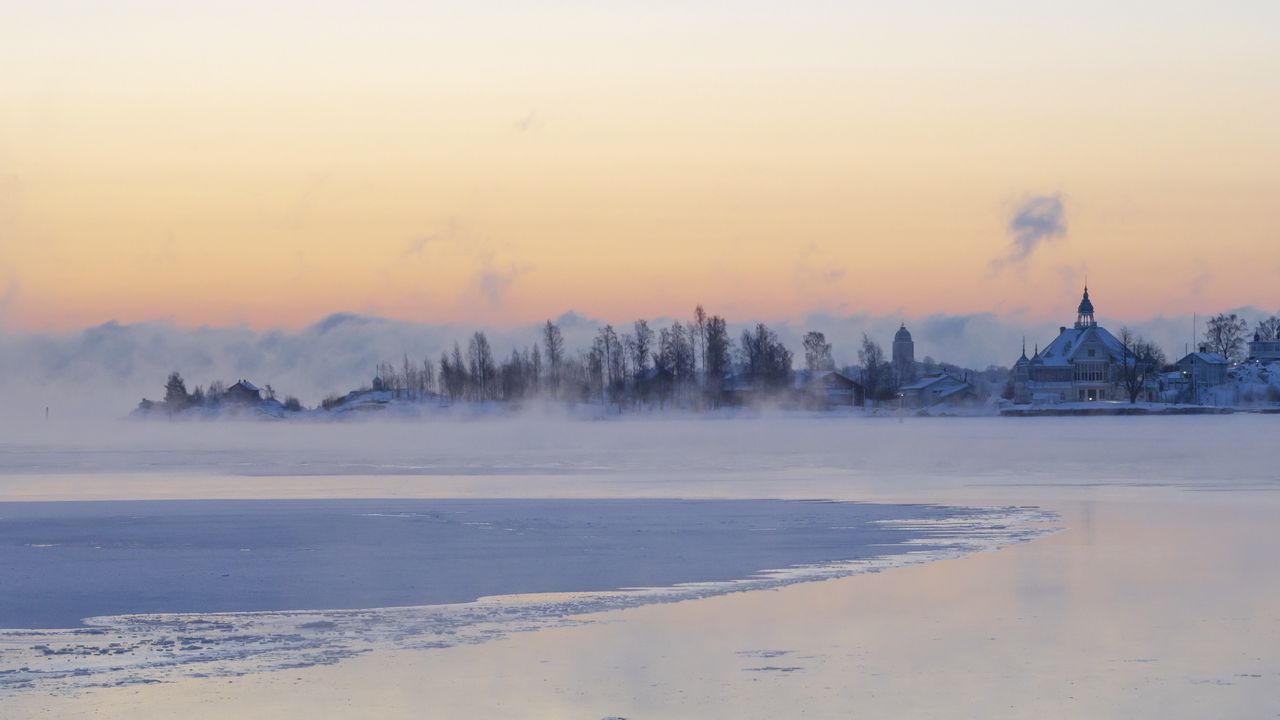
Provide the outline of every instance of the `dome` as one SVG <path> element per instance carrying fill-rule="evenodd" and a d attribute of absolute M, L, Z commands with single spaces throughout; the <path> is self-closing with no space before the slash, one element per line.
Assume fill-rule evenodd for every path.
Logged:
<path fill-rule="evenodd" d="M 1084 290 L 1083 296 L 1078 309 L 1078 313 L 1084 315 L 1092 315 L 1094 312 L 1094 308 L 1089 297 L 1087 285 Z"/>
<path fill-rule="evenodd" d="M 905 323 L 903 323 L 895 335 L 894 340 L 895 343 L 904 342 L 912 342 L 912 337 L 908 330 L 905 327 Z"/>

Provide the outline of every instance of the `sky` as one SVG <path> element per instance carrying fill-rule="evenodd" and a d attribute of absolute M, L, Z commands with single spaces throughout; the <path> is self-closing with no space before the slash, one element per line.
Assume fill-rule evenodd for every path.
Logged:
<path fill-rule="evenodd" d="M 0 0 L 0 326 L 9 332 L 59 334 L 111 322 L 301 330 L 338 311 L 416 323 L 517 327 L 572 310 L 618 324 L 639 317 L 686 317 L 697 302 L 733 319 L 792 320 L 819 315 L 919 318 L 983 314 L 1048 325 L 1071 321 L 1086 275 L 1104 318 L 1180 317 L 1251 305 L 1273 312 L 1280 304 L 1280 4 L 1255 2 L 593 2 L 84 2 Z"/>

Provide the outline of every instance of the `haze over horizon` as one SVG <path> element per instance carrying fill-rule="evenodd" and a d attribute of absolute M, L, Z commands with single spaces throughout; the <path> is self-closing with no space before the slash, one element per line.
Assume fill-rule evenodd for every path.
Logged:
<path fill-rule="evenodd" d="M 617 324 L 639 317 L 685 317 L 698 302 L 731 319 L 799 322 L 812 315 L 916 318 L 984 315 L 1048 327 L 1064 322 L 1087 275 L 1108 318 L 1175 318 L 1252 305 L 1274 312 L 1280 261 L 1275 198 L 1280 195 L 1280 50 L 1273 38 L 1280 10 L 1275 4 L 1109 3 L 850 4 L 648 3 L 427 6 L 388 0 L 366 3 L 232 2 L 203 7 L 155 2 L 6 4 L 0 30 L 0 327 L 14 333 L 58 333 L 109 322 L 301 330 L 337 311 L 456 326 L 516 327 L 573 310 Z"/>

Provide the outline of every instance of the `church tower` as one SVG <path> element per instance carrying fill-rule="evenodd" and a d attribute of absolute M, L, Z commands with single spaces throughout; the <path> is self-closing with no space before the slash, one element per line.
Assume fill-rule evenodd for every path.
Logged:
<path fill-rule="evenodd" d="M 903 323 L 895 335 L 892 347 L 892 366 L 895 378 L 899 385 L 909 384 L 916 379 L 916 370 L 914 356 L 914 343 L 911 335 Z"/>
<path fill-rule="evenodd" d="M 1078 308 L 1078 313 L 1075 325 L 1075 329 L 1082 329 L 1093 326 L 1097 324 L 1094 318 L 1094 308 L 1089 296 L 1087 285 L 1084 288 L 1083 296 Z"/>

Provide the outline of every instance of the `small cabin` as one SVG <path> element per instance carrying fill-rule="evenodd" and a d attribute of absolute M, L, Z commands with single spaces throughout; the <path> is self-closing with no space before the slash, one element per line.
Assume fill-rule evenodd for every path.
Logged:
<path fill-rule="evenodd" d="M 799 372 L 794 375 L 794 387 L 798 394 L 803 405 L 808 407 L 827 408 L 847 406 L 861 407 L 865 399 L 865 391 L 863 385 L 838 371 L 823 371 L 814 373 Z"/>
<path fill-rule="evenodd" d="M 260 389 L 252 383 L 243 379 L 238 381 L 233 385 L 228 388 L 222 397 L 222 401 L 226 403 L 255 404 L 261 401 L 262 397 Z"/>

